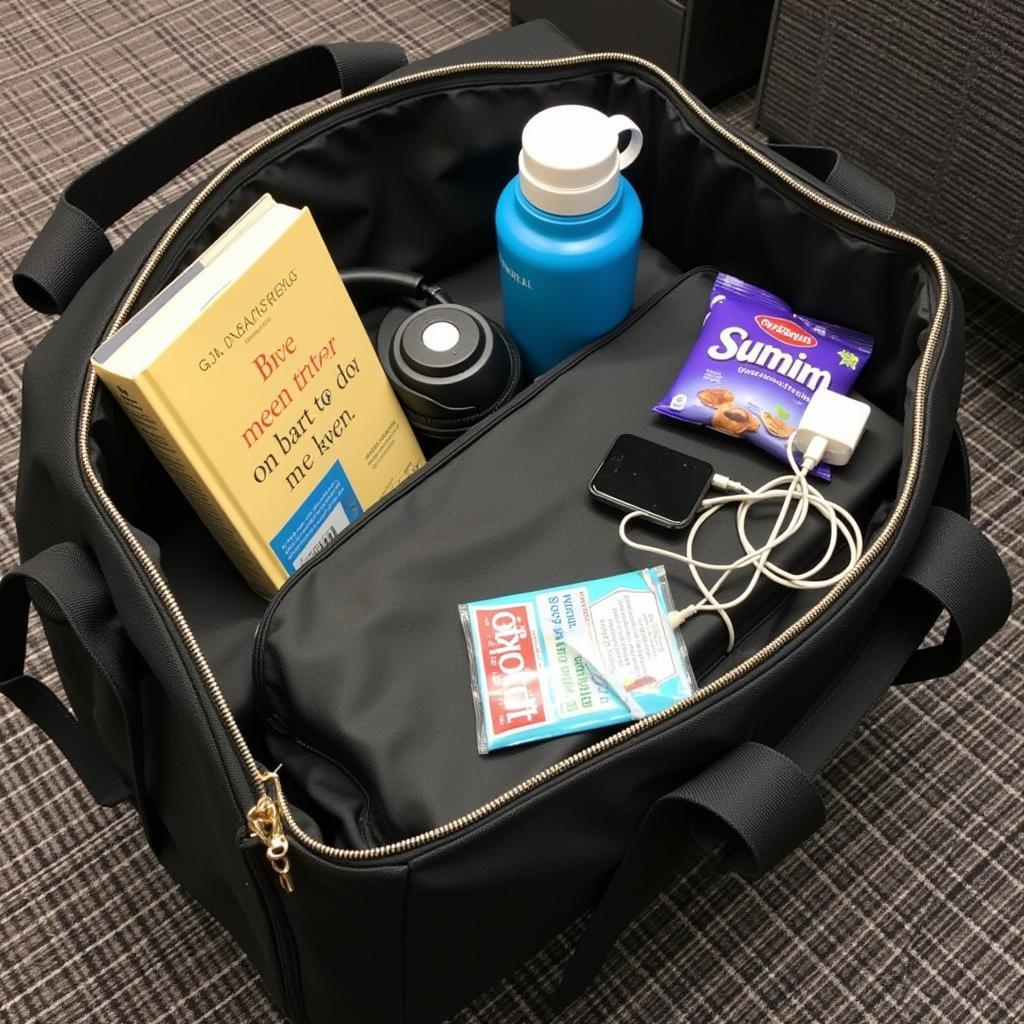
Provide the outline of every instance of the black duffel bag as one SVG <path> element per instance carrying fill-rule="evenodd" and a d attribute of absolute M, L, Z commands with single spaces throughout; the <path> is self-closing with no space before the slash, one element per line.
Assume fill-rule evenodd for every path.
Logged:
<path fill-rule="evenodd" d="M 807 172 L 729 129 L 653 65 L 624 55 L 573 55 L 556 34 L 532 24 L 400 70 L 401 52 L 379 43 L 302 50 L 211 92 L 85 174 L 70 187 L 15 275 L 20 294 L 37 308 L 62 314 L 26 362 L 17 526 L 23 564 L 2 577 L 4 692 L 53 737 L 98 801 L 132 800 L 155 853 L 177 881 L 227 926 L 261 973 L 276 1004 L 294 1022 L 437 1022 L 511 970 L 582 913 L 592 912 L 552 1002 L 567 1003 L 587 984 L 623 925 L 694 850 L 752 877 L 769 869 L 820 826 L 825 814 L 813 778 L 890 684 L 947 674 L 1007 618 L 1009 581 L 993 549 L 969 522 L 969 465 L 955 422 L 964 365 L 963 315 L 954 283 L 931 247 L 878 219 L 887 197 L 858 178 L 860 212 L 840 199 L 842 182 L 812 184 Z M 372 265 L 422 272 L 460 301 L 500 317 L 493 218 L 498 191 L 515 170 L 521 125 L 540 107 L 567 101 L 628 114 L 644 129 L 645 148 L 630 172 L 646 214 L 635 310 L 624 324 L 545 375 L 366 513 L 267 603 L 247 588 L 88 367 L 95 347 L 262 194 L 311 210 L 339 266 Z M 672 380 L 701 322 L 716 268 L 780 292 L 799 310 L 869 332 L 876 344 L 859 389 L 874 411 L 861 450 L 829 487 L 864 524 L 867 551 L 852 573 L 826 593 L 765 589 L 736 616 L 738 643 L 730 653 L 717 617 L 698 617 L 683 630 L 701 689 L 674 708 L 621 729 L 569 736 L 484 757 L 478 756 L 459 602 L 614 573 L 642 564 L 617 541 L 615 517 L 591 501 L 586 483 L 613 438 L 625 430 L 680 443 L 734 478 L 760 484 L 778 469 L 750 446 L 655 420 L 649 410 Z M 103 229 L 212 146 L 278 109 L 326 92 L 340 73 L 347 93 L 250 146 L 200 188 L 170 204 L 112 253 Z M 28 603 L 40 614 L 72 712 L 23 671 Z M 918 650 L 941 611 L 949 614 L 943 640 Z M 669 570 L 673 589 L 688 588 L 686 573 Z"/>

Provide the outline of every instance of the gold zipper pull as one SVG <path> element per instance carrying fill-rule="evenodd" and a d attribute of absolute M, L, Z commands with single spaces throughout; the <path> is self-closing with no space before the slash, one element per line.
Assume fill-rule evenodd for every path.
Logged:
<path fill-rule="evenodd" d="M 294 891 L 294 886 L 288 854 L 289 842 L 283 828 L 280 804 L 282 798 L 279 779 L 276 772 L 261 773 L 260 780 L 265 787 L 264 792 L 247 814 L 247 820 L 252 837 L 264 843 L 268 862 L 277 875 L 283 889 L 290 893 Z M 273 782 L 274 796 L 272 797 L 266 787 Z"/>

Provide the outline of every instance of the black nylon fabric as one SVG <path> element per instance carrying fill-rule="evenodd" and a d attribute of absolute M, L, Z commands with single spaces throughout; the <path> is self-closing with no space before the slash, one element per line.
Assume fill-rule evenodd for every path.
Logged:
<path fill-rule="evenodd" d="M 746 740 L 775 746 L 813 705 L 820 680 L 839 677 L 910 556 L 937 486 L 952 431 L 962 372 L 962 326 L 956 294 L 929 369 L 917 481 L 901 525 L 871 568 L 807 631 L 739 681 L 647 733 L 523 793 L 472 824 L 384 858 L 338 861 L 293 840 L 294 894 L 260 881 L 260 854 L 238 836 L 254 792 L 235 747 L 166 608 L 83 479 L 75 461 L 76 418 L 88 356 L 150 247 L 176 211 L 169 209 L 103 264 L 34 354 L 25 373 L 25 418 L 18 506 L 19 539 L 25 556 L 70 538 L 87 547 L 107 583 L 124 634 L 145 659 L 144 675 L 134 680 L 143 763 L 137 783 L 154 812 L 149 838 L 171 874 L 231 929 L 291 1019 L 326 1024 L 343 1011 L 354 1022 L 437 1022 L 509 970 L 597 900 L 649 807 Z M 863 377 L 864 392 L 902 432 L 899 473 L 904 474 L 920 344 L 937 305 L 936 279 L 920 252 L 875 233 L 845 226 L 721 143 L 709 141 L 654 82 L 632 68 L 581 68 L 495 73 L 481 84 L 450 75 L 427 90 L 355 105 L 219 190 L 152 278 L 155 289 L 267 187 L 285 202 L 309 203 L 338 262 L 393 265 L 461 283 L 463 301 L 494 304 L 491 223 L 495 194 L 514 166 L 517 127 L 540 101 L 578 101 L 613 106 L 642 119 L 650 148 L 635 170 L 652 251 L 680 271 L 713 263 L 774 287 L 810 313 L 870 329 L 885 343 Z M 112 407 L 99 398 L 90 440 L 93 465 L 178 597 L 257 757 L 273 738 L 254 709 L 246 656 L 263 606 L 237 580 Z M 283 769 L 284 791 L 294 784 L 293 812 L 308 831 L 320 827 L 302 803 L 309 762 L 297 756 Z M 748 644 L 762 644 L 780 625 L 771 614 L 752 626 Z M 485 549 L 465 555 L 504 564 L 515 555 Z M 875 490 L 893 493 L 892 473 L 882 472 Z M 64 685 L 73 692 L 80 674 L 70 668 Z M 596 411 L 587 429 L 599 430 L 603 417 Z"/>
<path fill-rule="evenodd" d="M 670 250 L 676 266 L 691 267 L 706 261 L 800 296 L 821 315 L 867 328 L 899 350 L 898 357 L 870 361 L 865 371 L 865 392 L 895 418 L 903 416 L 906 375 L 917 353 L 930 296 L 927 276 L 900 245 L 879 248 L 820 225 L 803 208 L 696 138 L 650 82 L 578 69 L 518 73 L 515 83 L 493 73 L 483 88 L 437 81 L 341 114 L 313 136 L 274 155 L 220 193 L 196 218 L 189 235 L 173 243 L 143 297 L 147 297 L 267 188 L 288 202 L 309 204 L 340 265 L 391 262 L 454 284 L 473 266 L 490 275 L 486 287 L 453 295 L 461 301 L 495 303 L 492 221 L 494 200 L 515 160 L 515 128 L 547 97 L 622 105 L 647 129 L 648 154 L 633 168 L 647 210 L 649 240 Z M 133 524 L 152 539 L 152 545 L 244 728 L 256 715 L 246 653 L 261 610 L 124 420 L 119 408 L 100 393 L 95 433 L 104 437 L 105 483 Z M 437 185 L 428 202 L 409 190 L 405 168 L 413 166 Z M 777 257 L 783 238 L 805 251 L 825 254 L 791 266 Z M 332 184 L 339 179 L 351 184 L 343 193 Z M 835 305 L 821 303 L 826 292 Z"/>
<path fill-rule="evenodd" d="M 71 542 L 49 547 L 0 579 L 0 620 L 4 625 L 0 658 L 0 689 L 42 728 L 59 747 L 98 803 L 111 805 L 132 797 L 143 816 L 145 812 L 134 786 L 139 767 L 133 704 L 125 683 L 138 674 L 140 660 L 120 629 L 105 581 L 88 554 Z M 78 684 L 70 693 L 77 720 L 45 685 L 24 673 L 26 630 L 30 601 L 39 610 L 56 660 L 66 676 L 78 676 Z M 63 659 L 75 657 L 68 642 L 73 642 L 83 656 L 70 663 Z M 115 748 L 114 758 L 107 759 L 102 752 L 105 746 Z M 86 685 L 87 669 L 96 673 L 91 685 Z"/>
<path fill-rule="evenodd" d="M 459 816 L 597 739 L 601 734 L 576 734 L 480 758 L 477 752 L 466 648 L 457 611 L 459 603 L 602 576 L 664 562 L 677 607 L 700 598 L 686 569 L 668 559 L 624 550 L 616 531 L 620 516 L 591 500 L 586 487 L 609 445 L 619 433 L 637 433 L 702 458 L 730 477 L 758 487 L 781 470 L 751 447 L 705 431 L 686 431 L 651 412 L 686 357 L 704 315 L 713 272 L 699 269 L 682 278 L 631 326 L 558 377 L 553 374 L 449 461 L 426 471 L 406 495 L 352 529 L 331 555 L 293 579 L 261 626 L 267 641 L 253 664 L 265 712 L 283 736 L 269 740 L 275 759 L 288 761 L 292 742 L 331 755 L 334 785 L 326 790 L 322 779 L 307 806 L 333 841 L 359 842 L 359 834 L 329 831 L 355 798 L 368 832 L 386 843 Z M 829 484 L 831 498 L 861 515 L 870 515 L 894 478 L 901 447 L 900 426 L 875 407 L 859 459 Z M 701 616 L 682 630 L 699 681 L 724 655 L 724 629 L 716 616 Z M 733 615 L 739 637 L 773 611 L 785 620 L 783 593 L 763 586 Z M 723 562 L 743 555 L 730 518 L 721 515 L 707 525 L 702 543 Z M 787 565 L 812 565 L 825 535 L 824 523 L 810 523 L 786 549 Z M 672 534 L 638 528 L 633 532 L 648 543 L 676 549 L 683 541 Z M 741 592 L 744 579 L 729 580 L 721 594 L 726 600 Z M 345 784 L 354 781 L 359 788 L 349 796 Z"/>
<path fill-rule="evenodd" d="M 1005 621 L 1010 614 L 1012 595 L 1007 571 L 989 543 L 966 519 L 950 510 L 936 508 L 931 511 L 929 525 L 905 570 L 905 577 L 950 614 L 950 621 L 942 643 L 917 651 L 900 676 L 900 682 L 911 682 L 938 677 L 952 672 L 976 651 L 989 638 L 992 621 Z"/>
<path fill-rule="evenodd" d="M 878 221 L 892 222 L 896 207 L 896 196 L 892 190 L 846 159 L 832 147 L 797 145 L 773 145 L 772 149 L 779 157 L 808 172 L 841 201 Z"/>
<path fill-rule="evenodd" d="M 59 314 L 65 310 L 88 275 L 105 261 L 113 250 L 102 227 L 87 213 L 71 203 L 65 194 L 58 198 L 55 209 L 43 230 L 19 263 L 11 281 L 24 302 L 35 310 L 47 314 Z"/>

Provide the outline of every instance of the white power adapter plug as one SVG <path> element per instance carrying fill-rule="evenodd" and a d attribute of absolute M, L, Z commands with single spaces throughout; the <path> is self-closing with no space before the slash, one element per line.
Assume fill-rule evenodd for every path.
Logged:
<path fill-rule="evenodd" d="M 737 636 L 729 612 L 746 600 L 762 578 L 792 590 L 823 590 L 835 585 L 851 573 L 863 554 L 863 537 L 857 519 L 840 504 L 829 500 L 808 481 L 809 474 L 823 461 L 839 467 L 849 462 L 862 437 L 870 412 L 869 404 L 822 388 L 813 394 L 795 432 L 787 439 L 786 454 L 791 473 L 775 478 L 753 490 L 722 475 L 714 473 L 711 487 L 725 493 L 700 500 L 700 512 L 688 532 L 685 553 L 644 544 L 627 536 L 629 522 L 646 514 L 642 509 L 629 512 L 619 523 L 619 537 L 627 547 L 682 563 L 689 569 L 702 598 L 685 607 L 668 613 L 667 622 L 675 629 L 700 612 L 718 613 L 727 631 L 727 652 L 732 650 Z M 728 506 L 736 508 L 736 529 L 745 554 L 729 563 L 716 563 L 694 557 L 694 541 L 702 526 L 720 509 Z M 813 510 L 829 525 L 830 541 L 816 564 L 798 573 L 772 561 L 773 552 L 799 531 Z M 768 539 L 757 544 L 745 532 L 748 510 L 766 502 L 781 505 Z M 751 577 L 738 595 L 724 600 L 717 592 L 736 570 L 751 568 Z M 849 552 L 845 566 L 828 574 L 831 560 L 841 544 Z M 719 571 L 716 583 L 705 582 L 700 570 Z M 798 464 L 796 449 L 804 454 Z"/>
<path fill-rule="evenodd" d="M 863 434 L 870 412 L 870 406 L 866 403 L 820 387 L 813 394 L 800 420 L 794 439 L 795 447 L 812 458 L 815 464 L 824 461 L 834 466 L 843 466 L 849 462 Z"/>

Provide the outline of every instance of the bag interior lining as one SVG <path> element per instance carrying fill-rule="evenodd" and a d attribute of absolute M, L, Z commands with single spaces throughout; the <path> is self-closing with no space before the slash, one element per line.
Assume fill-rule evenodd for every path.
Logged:
<path fill-rule="evenodd" d="M 644 150 L 628 174 L 644 206 L 645 271 L 640 284 L 652 293 L 694 267 L 714 266 L 778 292 L 801 312 L 866 331 L 876 338 L 876 354 L 861 377 L 860 390 L 878 407 L 887 427 L 878 454 L 884 464 L 858 499 L 865 520 L 876 514 L 893 492 L 908 379 L 933 308 L 932 279 L 920 252 L 897 242 L 867 240 L 859 230 L 841 229 L 699 136 L 664 89 L 639 75 L 609 71 L 571 73 L 554 81 L 519 80 L 433 89 L 340 121 L 252 174 L 211 211 L 174 262 L 162 267 L 154 288 L 184 266 L 265 190 L 287 204 L 309 205 L 339 266 L 359 264 L 418 270 L 447 285 L 454 298 L 501 318 L 492 219 L 498 192 L 515 169 L 519 128 L 538 107 L 579 101 L 629 115 L 645 130 Z M 471 753 L 432 778 L 423 766 L 426 747 L 391 736 L 368 760 L 360 745 L 354 769 L 330 734 L 288 737 L 268 728 L 256 705 L 250 666 L 253 634 L 266 606 L 243 582 L 105 391 L 99 390 L 91 441 L 94 460 L 109 493 L 155 558 L 197 636 L 244 733 L 260 758 L 287 763 L 292 801 L 311 815 L 310 828 L 330 841 L 356 846 L 402 837 L 467 811 L 593 738 L 593 733 L 479 759 L 470 736 L 461 738 Z M 749 481 L 757 465 L 770 476 L 780 471 L 764 453 L 651 417 L 646 433 L 696 453 L 710 443 L 718 461 L 740 460 L 734 475 Z M 699 324 L 710 276 L 688 278 L 630 329 L 644 336 L 660 314 L 690 320 L 690 336 Z M 800 613 L 814 597 L 794 596 L 751 611 L 745 643 L 761 643 Z M 434 511 L 420 506 L 431 488 L 417 487 L 378 518 L 399 524 Z M 696 642 L 695 668 L 705 676 L 722 662 L 722 649 Z M 658 388 L 644 387 L 645 412 L 668 386 L 687 349 L 680 346 L 673 371 L 657 370 Z M 496 574 L 489 592 L 461 594 L 466 600 L 509 592 Z M 456 763 L 468 782 L 452 786 L 445 777 Z M 456 689 L 471 715 L 468 674 Z M 468 455 L 473 445 L 435 475 L 439 479 Z M 605 449 L 620 430 L 608 427 L 601 443 Z M 608 561 L 589 576 L 620 570 Z M 528 588 L 560 580 L 523 579 Z M 585 479 L 580 480 L 581 501 L 587 502 Z M 406 785 L 420 775 L 425 785 Z"/>

